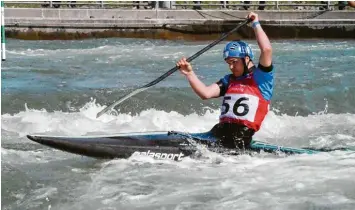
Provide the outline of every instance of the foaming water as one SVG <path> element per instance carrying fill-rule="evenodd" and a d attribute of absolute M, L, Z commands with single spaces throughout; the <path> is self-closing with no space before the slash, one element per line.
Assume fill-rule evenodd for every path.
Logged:
<path fill-rule="evenodd" d="M 17 135 L 23 137 L 28 134 L 42 134 L 76 136 L 84 135 L 105 134 L 110 134 L 126 132 L 166 131 L 171 130 L 175 130 L 187 132 L 201 132 L 208 131 L 211 127 L 218 122 L 219 110 L 208 109 L 201 115 L 195 113 L 187 115 L 183 115 L 175 111 L 167 112 L 162 110 L 148 109 L 136 114 L 124 114 L 113 111 L 104 115 L 97 119 L 95 115 L 105 107 L 98 104 L 93 100 L 75 112 L 64 112 L 60 111 L 48 112 L 44 109 L 40 110 L 30 109 L 26 106 L 24 111 L 12 115 L 8 114 L 2 115 L 2 131 Z M 329 139 L 333 136 L 335 141 L 342 140 L 351 142 L 354 138 L 355 134 L 355 115 L 350 113 L 344 114 L 329 114 L 321 112 L 320 113 L 307 116 L 291 116 L 270 111 L 265 120 L 260 131 L 256 134 L 256 138 L 276 143 L 289 143 L 298 145 L 307 144 L 310 140 L 320 138 L 320 141 L 325 141 L 321 137 Z"/>
<path fill-rule="evenodd" d="M 50 112 L 44 110 L 28 109 L 12 115 L 8 114 L 2 115 L 2 163 L 3 179 L 8 181 L 1 183 L 12 192 L 3 197 L 4 207 L 9 208 L 44 209 L 171 209 L 223 209 L 227 208 L 244 209 L 264 209 L 266 205 L 270 207 L 277 204 L 282 209 L 302 209 L 330 207 L 350 210 L 354 203 L 353 176 L 355 172 L 355 153 L 336 152 L 313 155 L 279 156 L 268 154 L 242 155 L 236 157 L 213 153 L 201 148 L 201 156 L 195 159 L 187 158 L 180 162 L 157 160 L 147 157 L 136 157 L 106 161 L 95 160 L 51 149 L 31 142 L 25 138 L 25 134 L 76 135 L 111 134 L 122 132 L 177 130 L 189 132 L 201 132 L 209 130 L 218 118 L 218 110 L 210 110 L 201 115 L 193 114 L 187 115 L 150 109 L 135 115 L 115 113 L 106 114 L 99 118 L 95 118 L 96 113 L 104 107 L 93 101 L 89 102 L 77 112 L 68 113 L 60 111 Z M 355 114 L 316 114 L 305 117 L 281 115 L 270 112 L 267 117 L 260 132 L 256 134 L 257 139 L 285 145 L 300 146 L 354 146 L 355 132 Z"/>
<path fill-rule="evenodd" d="M 88 191 L 81 202 L 73 206 L 78 207 L 89 207 L 88 202 L 96 208 L 107 206 L 118 209 L 122 208 L 145 209 L 155 209 L 163 207 L 169 209 L 260 209 L 265 208 L 265 204 L 270 207 L 277 205 L 280 209 L 291 208 L 319 208 L 327 206 L 349 210 L 354 200 L 346 195 L 354 190 L 349 186 L 344 185 L 344 181 L 348 184 L 355 184 L 350 174 L 354 172 L 353 162 L 354 154 L 343 155 L 331 154 L 332 155 L 294 156 L 284 158 L 243 156 L 232 158 L 219 157 L 220 161 L 217 163 L 211 160 L 201 161 L 188 159 L 179 163 L 171 163 L 148 161 L 142 163 L 140 159 L 136 162 L 119 160 L 108 163 L 98 172 L 93 174 L 92 182 Z M 349 168 L 341 170 L 335 169 L 330 164 L 340 164 Z M 150 169 L 154 166 L 154 172 Z M 341 178 L 341 182 L 335 181 Z M 329 187 L 335 190 L 329 191 Z M 114 186 L 120 185 L 119 189 Z M 341 189 L 341 193 L 337 190 Z"/>
<path fill-rule="evenodd" d="M 209 123 L 204 122 L 199 115 L 193 114 L 185 116 L 174 111 L 168 112 L 152 109 L 147 110 L 135 115 L 114 113 L 106 114 L 96 120 L 96 114 L 104 108 L 93 101 L 86 104 L 79 112 L 67 113 L 60 111 L 48 112 L 45 110 L 39 110 L 29 109 L 13 115 L 6 114 L 2 116 L 2 130 L 16 133 L 21 137 L 30 133 L 34 134 L 45 133 L 67 135 L 85 135 L 97 133 L 105 133 L 132 132 L 137 131 L 137 132 L 161 130 L 180 130 L 184 131 L 197 132 L 209 129 L 213 124 L 217 116 L 215 111 L 206 113 L 204 117 Z M 20 124 L 21 129 L 18 128 Z"/>

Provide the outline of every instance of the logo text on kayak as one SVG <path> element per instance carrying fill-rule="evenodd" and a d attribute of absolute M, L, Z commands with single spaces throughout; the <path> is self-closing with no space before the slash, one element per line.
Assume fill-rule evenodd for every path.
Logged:
<path fill-rule="evenodd" d="M 149 156 L 158 159 L 163 159 L 178 160 L 178 161 L 183 159 L 181 158 L 185 156 L 184 155 L 183 153 L 178 154 L 170 153 L 164 153 L 152 152 L 149 150 L 146 152 L 142 152 L 136 151 L 131 155 L 133 156 L 140 155 Z"/>

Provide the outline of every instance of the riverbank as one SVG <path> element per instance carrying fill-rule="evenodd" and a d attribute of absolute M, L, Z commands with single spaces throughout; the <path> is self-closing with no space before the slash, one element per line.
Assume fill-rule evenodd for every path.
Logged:
<path fill-rule="evenodd" d="M 116 37 L 139 38 L 172 39 L 203 40 L 214 39 L 224 32 L 231 30 L 237 23 L 242 22 L 249 11 L 221 10 L 131 10 L 109 9 L 61 9 L 39 8 L 5 8 L 6 37 L 13 38 L 31 40 L 46 39 L 76 39 L 93 38 Z M 271 38 L 330 38 L 351 39 L 355 39 L 355 11 L 289 11 L 270 10 L 266 11 L 256 11 L 259 15 L 264 29 Z M 244 27 L 229 39 L 244 38 L 253 38 L 254 34 L 250 27 Z"/>

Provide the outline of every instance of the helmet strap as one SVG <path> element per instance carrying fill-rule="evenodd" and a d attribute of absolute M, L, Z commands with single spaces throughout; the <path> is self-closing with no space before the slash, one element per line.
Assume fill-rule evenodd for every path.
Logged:
<path fill-rule="evenodd" d="M 242 58 L 243 63 L 244 67 L 243 76 L 248 75 L 246 74 L 250 73 L 249 68 L 248 69 L 249 64 L 251 61 L 251 60 L 250 58 L 247 64 L 245 58 Z"/>

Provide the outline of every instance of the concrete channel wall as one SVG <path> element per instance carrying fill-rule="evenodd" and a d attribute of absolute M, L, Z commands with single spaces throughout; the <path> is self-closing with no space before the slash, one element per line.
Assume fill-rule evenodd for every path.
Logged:
<path fill-rule="evenodd" d="M 40 8 L 5 8 L 5 23 L 7 36 L 15 38 L 28 39 L 75 39 L 95 37 L 131 37 L 154 38 L 173 39 L 177 38 L 198 39 L 213 39 L 218 34 L 231 30 L 235 25 L 244 20 L 249 11 L 223 10 L 131 10 L 109 9 L 62 9 Z M 290 11 L 268 10 L 266 11 L 255 11 L 259 16 L 261 24 L 270 37 L 278 38 L 355 38 L 355 11 L 351 10 L 335 11 Z M 250 27 L 244 27 L 234 38 L 253 38 L 253 32 Z"/>

